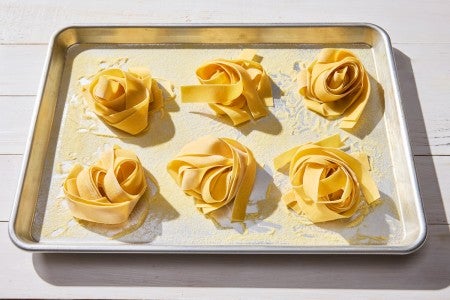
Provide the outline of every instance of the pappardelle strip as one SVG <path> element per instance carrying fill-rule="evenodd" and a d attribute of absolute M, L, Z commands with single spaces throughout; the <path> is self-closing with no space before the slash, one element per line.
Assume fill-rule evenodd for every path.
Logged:
<path fill-rule="evenodd" d="M 137 156 L 130 150 L 122 149 L 116 145 L 111 149 L 104 152 L 98 162 L 86 168 L 78 164 L 75 165 L 68 175 L 63 185 L 63 189 L 68 201 L 69 207 L 73 216 L 77 218 L 93 222 L 107 224 L 117 224 L 126 221 L 138 201 L 147 189 L 147 184 L 144 170 Z"/>
<path fill-rule="evenodd" d="M 325 117 L 333 119 L 343 116 L 342 120 L 339 126 L 343 129 L 351 129 L 356 125 L 368 101 L 371 89 L 368 75 L 364 67 L 357 57 L 351 52 L 346 50 L 325 48 L 320 52 L 312 63 L 305 69 L 301 70 L 298 76 L 299 88 L 299 93 L 303 96 L 304 102 L 307 108 Z"/>
<path fill-rule="evenodd" d="M 148 127 L 148 113 L 164 109 L 164 100 L 163 93 L 155 79 L 151 76 L 150 72 L 147 68 L 137 67 L 125 71 L 121 69 L 106 69 L 96 74 L 87 88 L 85 93 L 94 112 L 107 124 L 130 134 L 136 135 Z"/>
<path fill-rule="evenodd" d="M 365 201 L 369 204 L 380 198 L 378 189 L 369 172 L 369 164 L 367 155 L 360 153 L 350 155 L 339 149 L 344 145 L 338 134 L 314 143 L 308 143 L 289 150 L 274 159 L 274 167 L 278 170 L 289 163 L 289 177 L 292 189 L 281 198 L 286 205 L 297 213 L 305 215 L 308 219 L 315 223 L 323 222 L 351 217 L 360 205 L 361 191 L 364 196 Z"/>
<path fill-rule="evenodd" d="M 256 171 L 256 162 L 251 151 L 247 148 L 234 140 L 226 138 L 217 138 L 210 136 L 205 136 L 185 145 L 177 156 L 168 164 L 167 169 L 169 173 L 184 192 L 190 196 L 194 197 L 196 206 L 200 212 L 206 215 L 226 205 L 232 203 L 232 221 L 244 221 L 246 213 L 246 208 L 254 183 Z"/>
<path fill-rule="evenodd" d="M 199 67 L 195 72 L 201 85 L 181 86 L 181 92 L 182 102 L 187 103 L 208 103 L 210 107 L 219 115 L 225 115 L 229 117 L 235 126 L 250 120 L 252 118 L 257 119 L 265 116 L 269 113 L 266 106 L 273 106 L 273 101 L 271 83 L 270 79 L 266 72 L 258 61 L 258 57 L 254 50 L 244 50 L 239 58 L 235 60 L 218 59 L 207 62 Z"/>

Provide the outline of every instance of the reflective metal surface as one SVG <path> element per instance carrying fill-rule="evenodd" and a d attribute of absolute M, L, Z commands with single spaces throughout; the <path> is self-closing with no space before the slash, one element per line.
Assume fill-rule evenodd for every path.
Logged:
<path fill-rule="evenodd" d="M 314 253 L 408 254 L 416 250 L 424 243 L 426 235 L 426 226 L 423 209 L 419 193 L 398 85 L 395 65 L 388 35 L 379 27 L 369 24 L 272 24 L 266 25 L 205 25 L 183 26 L 164 25 L 158 26 L 87 26 L 66 28 L 55 34 L 49 48 L 46 67 L 41 84 L 26 150 L 21 176 L 10 223 L 10 235 L 13 242 L 22 249 L 33 251 L 56 252 L 129 252 L 170 253 Z M 385 102 L 384 119 L 388 138 L 397 195 L 400 200 L 399 214 L 403 220 L 404 234 L 402 242 L 395 245 L 307 246 L 303 247 L 273 246 L 231 246 L 223 245 L 201 246 L 180 245 L 176 246 L 138 245 L 94 243 L 73 243 L 56 245 L 42 244 L 32 236 L 31 229 L 35 215 L 38 196 L 42 191 L 43 176 L 49 176 L 45 171 L 47 155 L 52 155 L 56 151 L 52 147 L 57 136 L 62 108 L 65 104 L 61 85 L 66 64 L 66 54 L 72 45 L 126 45 L 139 47 L 146 44 L 173 45 L 214 45 L 218 47 L 234 44 L 268 44 L 281 46 L 288 44 L 318 44 L 324 47 L 356 43 L 371 46 L 375 60 L 379 84 L 383 87 Z"/>

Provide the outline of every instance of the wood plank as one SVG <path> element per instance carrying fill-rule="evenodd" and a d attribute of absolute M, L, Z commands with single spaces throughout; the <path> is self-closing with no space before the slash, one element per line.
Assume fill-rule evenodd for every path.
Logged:
<path fill-rule="evenodd" d="M 403 44 L 394 44 L 396 61 L 400 86 L 402 94 L 403 105 L 407 121 L 410 138 L 412 142 L 413 153 L 423 155 L 431 154 L 438 155 L 450 155 L 450 102 L 447 97 L 450 93 L 450 86 L 448 83 L 450 80 L 450 48 L 439 44 L 423 44 L 419 45 Z"/>
<path fill-rule="evenodd" d="M 77 1 L 77 6 L 70 1 L 20 1 L 8 0 L 3 5 L 6 9 L 0 10 L 0 21 L 7 30 L 0 31 L 0 43 L 45 43 L 49 41 L 52 33 L 69 24 L 88 24 L 109 23 L 116 24 L 132 22 L 138 24 L 161 23 L 257 23 L 332 22 L 372 22 L 384 27 L 396 42 L 450 42 L 450 30 L 447 17 L 450 7 L 446 0 L 437 0 L 415 5 L 407 0 L 392 1 L 388 0 L 373 1 L 369 3 L 356 0 L 350 0 L 343 3 L 339 1 L 329 1 L 325 10 L 323 2 L 314 0 L 299 1 L 291 0 L 265 1 L 250 1 L 230 0 L 225 2 L 209 1 L 188 2 L 184 1 L 145 1 L 135 5 L 122 1 L 89 1 Z"/>
<path fill-rule="evenodd" d="M 31 122 L 32 114 L 34 108 L 35 96 L 22 96 L 18 97 L 10 96 L 0 96 L 0 104 L 2 108 L 2 111 L 0 119 L 0 154 L 23 154 L 25 147 Z"/>
<path fill-rule="evenodd" d="M 449 224 L 450 218 L 450 194 L 446 191 L 450 185 L 450 177 L 447 175 L 450 174 L 450 156 L 416 156 L 414 159 L 420 189 L 428 224 Z M 9 219 L 22 161 L 22 155 L 0 155 L 0 178 L 4 178 L 0 183 L 0 199 L 4 199 L 0 203 L 0 221 L 8 221 Z"/>
<path fill-rule="evenodd" d="M 0 186 L 0 221 L 8 221 L 10 217 L 12 207 L 18 182 L 19 174 L 21 169 L 22 159 L 22 155 L 0 155 L 0 179 L 1 177 Z"/>
<path fill-rule="evenodd" d="M 450 218 L 450 195 L 449 191 L 450 183 L 450 156 L 416 156 L 414 158 L 416 171 L 419 184 L 420 192 L 425 211 L 428 224 L 449 224 Z"/>
<path fill-rule="evenodd" d="M 449 224 L 450 218 L 450 195 L 447 191 L 450 183 L 450 156 L 415 156 L 415 164 L 419 185 L 428 223 L 431 224 Z M 18 178 L 22 161 L 22 155 L 0 155 L 0 178 L 5 178 L 0 183 L 0 199 L 4 199 L 0 203 L 0 221 L 8 221 L 15 193 Z"/>
<path fill-rule="evenodd" d="M 441 66 L 450 66 L 450 51 L 448 47 L 443 49 L 441 44 L 394 44 L 395 52 L 403 103 L 414 154 L 419 155 L 450 155 L 450 119 L 448 115 L 450 108 L 450 103 L 444 95 L 450 95 L 450 87 L 448 83 L 450 79 L 450 68 Z M 46 46 L 40 45 L 0 45 L 0 53 L 10 53 L 15 55 L 10 60 L 7 54 L 2 58 L 8 65 L 8 69 L 13 69 L 13 75 L 5 72 L 0 73 L 0 95 L 9 95 L 34 94 L 39 83 L 44 63 L 44 55 Z M 18 119 L 15 126 L 26 126 L 17 130 L 21 132 L 28 132 L 28 123 Z M 10 145 L 5 149 L 22 149 L 23 137 L 18 137 L 19 146 Z M 21 77 L 23 73 L 27 74 L 27 84 L 22 84 Z M 9 103 L 13 104 L 14 100 L 8 98 Z M 432 72 L 428 70 L 439 70 L 439 72 Z M 4 142 L 0 135 L 0 143 Z M 37 55 L 33 55 L 36 51 Z"/>
<path fill-rule="evenodd" d="M 425 246 L 415 254 L 406 256 L 367 256 L 271 255 L 146 255 L 128 254 L 117 255 L 111 254 L 33 254 L 21 251 L 13 246 L 11 242 L 4 243 L 0 250 L 1 263 L 0 282 L 5 289 L 0 289 L 0 298 L 34 298 L 54 297 L 81 298 L 149 298 L 168 299 L 179 298 L 202 299 L 251 299 L 336 299 L 337 293 L 346 299 L 378 299 L 386 297 L 404 299 L 445 299 L 450 291 L 450 262 L 448 256 L 450 249 L 450 226 L 435 225 L 430 227 L 428 240 Z M 7 241 L 7 223 L 3 222 L 0 226 L 0 241 Z"/>
<path fill-rule="evenodd" d="M 0 95 L 37 95 L 39 83 L 43 72 L 44 65 L 47 48 L 47 45 L 0 45 L 0 59 L 2 62 L 2 71 L 0 74 Z"/>
<path fill-rule="evenodd" d="M 402 257 L 370 256 L 313 256 L 127 255 L 61 254 L 31 254 L 18 250 L 9 242 L 6 222 L 0 222 L 0 298 L 127 298 L 253 299 L 336 299 L 337 294 L 349 299 L 450 299 L 450 260 L 448 255 L 450 248 L 450 226 L 435 225 L 429 226 L 429 238 L 424 248 L 416 254 Z M 25 1 L 3 0 L 0 5 L 0 22 L 6 30 L 0 30 L 0 56 L 3 68 L 0 77 L 0 95 L 35 95 L 43 67 L 46 45 L 54 31 L 69 24 L 104 23 L 138 23 L 142 24 L 178 22 L 182 24 L 212 22 L 342 22 L 354 21 L 373 22 L 385 28 L 401 53 L 396 53 L 406 109 L 406 115 L 414 153 L 424 155 L 450 155 L 448 103 L 450 72 L 450 28 L 447 21 L 450 10 L 450 3 L 446 0 L 434 0 L 425 2 L 401 0 L 397 1 L 380 0 L 369 3 L 353 0 L 342 2 L 308 0 L 248 1 L 231 0 L 226 2 L 208 1 L 89 1 L 83 0 L 75 1 Z M 415 157 L 415 162 L 429 223 L 438 224 L 449 221 L 449 157 L 426 157 Z M 9 155 L 0 156 L 2 199 L 9 199 L 12 188 L 4 189 L 15 184 L 10 170 L 18 170 L 18 161 L 5 162 Z M 22 153 L 21 142 L 17 139 L 14 153 Z M 4 220 L 1 212 L 10 209 L 0 204 L 0 221 Z M 5 122 L 0 124 L 0 131 L 11 125 Z M 7 110 L 3 110 L 0 120 L 5 119 Z M 42 48 L 39 55 L 32 47 Z M 19 78 L 25 78 L 28 83 L 22 84 Z M 10 45 L 35 43 L 42 45 Z M 5 47 L 11 47 L 4 56 Z M 11 176 L 11 184 L 5 178 Z"/>

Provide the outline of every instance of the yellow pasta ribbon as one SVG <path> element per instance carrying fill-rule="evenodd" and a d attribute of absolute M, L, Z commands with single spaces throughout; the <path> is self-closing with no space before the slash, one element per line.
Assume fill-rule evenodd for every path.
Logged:
<path fill-rule="evenodd" d="M 349 51 L 341 49 L 332 49 L 326 48 L 321 51 L 313 62 L 305 69 L 301 70 L 298 77 L 299 87 L 299 92 L 303 97 L 306 107 L 311 110 L 321 115 L 333 119 L 343 115 L 339 128 L 350 129 L 354 127 L 358 121 L 367 103 L 370 93 L 370 85 L 368 76 L 363 65 L 354 54 Z"/>
<path fill-rule="evenodd" d="M 360 153 L 350 155 L 338 149 L 344 145 L 338 134 L 315 143 L 309 143 L 289 150 L 274 159 L 274 167 L 278 170 L 289 163 L 289 177 L 292 189 L 282 197 L 285 204 L 299 214 L 303 214 L 310 220 L 315 223 L 323 222 L 351 217 L 357 209 L 360 203 L 360 193 L 364 195 L 365 200 L 369 204 L 380 198 L 378 189 L 369 172 L 370 167 L 367 155 Z"/>
<path fill-rule="evenodd" d="M 93 222 L 107 224 L 117 224 L 126 221 L 140 198 L 145 192 L 147 185 L 144 170 L 138 158 L 132 151 L 123 149 L 116 145 L 111 149 L 104 152 L 101 156 L 100 160 L 87 168 L 85 168 L 77 163 L 73 168 L 68 175 L 63 185 L 63 189 L 68 201 L 69 207 L 73 216 L 77 218 Z"/>
<path fill-rule="evenodd" d="M 201 66 L 196 71 L 197 78 L 202 85 L 186 86 L 182 86 L 181 89 L 182 102 L 189 103 L 196 103 L 201 102 L 206 103 L 219 115 L 227 115 L 235 125 L 248 121 L 251 117 L 257 119 L 267 115 L 268 113 L 266 106 L 273 106 L 273 99 L 270 78 L 257 60 L 258 58 L 254 50 L 244 50 L 239 59 L 233 60 L 218 59 L 208 62 Z"/>
<path fill-rule="evenodd" d="M 110 69 L 104 70 L 95 75 L 87 90 L 87 97 L 90 101 L 93 107 L 94 112 L 105 122 L 109 125 L 131 134 L 135 135 L 143 131 L 148 125 L 148 113 L 164 108 L 163 94 L 156 81 L 152 78 L 148 69 L 140 68 L 130 68 L 128 72 L 120 69 Z"/>
<path fill-rule="evenodd" d="M 206 215 L 232 202 L 233 201 L 231 221 L 243 221 L 245 218 L 247 205 L 254 183 L 256 171 L 256 162 L 250 150 L 236 141 L 228 138 L 217 138 L 210 136 L 205 136 L 185 145 L 177 156 L 168 164 L 167 169 L 170 174 L 185 193 L 194 197 L 196 206 L 202 213 Z"/>

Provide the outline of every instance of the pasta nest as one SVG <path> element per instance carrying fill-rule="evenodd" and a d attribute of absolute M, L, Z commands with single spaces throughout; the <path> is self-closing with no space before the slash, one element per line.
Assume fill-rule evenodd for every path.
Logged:
<path fill-rule="evenodd" d="M 256 162 L 250 150 L 236 141 L 228 138 L 218 138 L 206 136 L 185 145 L 177 156 L 168 164 L 167 168 L 169 173 L 185 193 L 195 198 L 195 205 L 202 213 L 206 215 L 224 206 L 232 203 L 232 221 L 242 221 L 245 219 L 247 203 L 254 184 L 256 169 Z"/>
<path fill-rule="evenodd" d="M 359 207 L 362 191 L 365 201 L 369 204 L 380 198 L 377 187 L 370 175 L 368 157 L 364 153 L 348 154 L 338 148 L 344 145 L 341 141 L 339 135 L 335 135 L 315 143 L 309 143 L 292 149 L 275 158 L 274 163 L 276 169 L 280 169 L 289 163 L 289 178 L 292 190 L 282 196 L 284 203 L 298 214 L 304 215 L 310 220 L 315 223 L 323 222 L 351 217 Z"/>
<path fill-rule="evenodd" d="M 114 146 L 113 148 L 104 152 L 101 156 L 100 160 L 86 168 L 78 164 L 73 167 L 63 184 L 63 189 L 68 201 L 69 207 L 73 216 L 77 218 L 93 222 L 107 224 L 117 224 L 126 221 L 138 201 L 147 189 L 147 184 L 144 170 L 137 156 L 130 150 L 122 149 L 118 146 Z"/>
<path fill-rule="evenodd" d="M 110 69 L 104 70 L 96 74 L 87 89 L 86 93 L 96 115 L 109 125 L 133 135 L 140 133 L 148 127 L 148 117 L 149 113 L 163 108 L 164 106 L 162 90 L 158 86 L 157 82 L 152 78 L 148 69 L 144 68 L 130 68 L 127 72 L 120 69 Z"/>
<path fill-rule="evenodd" d="M 333 119 L 343 116 L 342 120 L 339 126 L 344 129 L 349 129 L 354 127 L 358 121 L 368 101 L 371 89 L 368 75 L 364 67 L 357 57 L 349 51 L 338 49 L 331 49 L 327 48 L 322 50 L 311 64 L 305 69 L 301 70 L 298 77 L 299 87 L 299 92 L 303 96 L 304 102 L 307 108 L 325 117 Z"/>
<path fill-rule="evenodd" d="M 268 111 L 267 106 L 273 106 L 272 90 L 270 78 L 259 62 L 255 61 L 258 57 L 254 51 L 248 49 L 243 51 L 239 59 L 234 60 L 218 59 L 207 62 L 199 67 L 196 71 L 197 77 L 201 85 L 181 86 L 182 101 L 186 103 L 196 103 L 200 102 L 209 104 L 210 108 L 214 110 L 216 114 L 228 116 L 234 125 L 238 125 L 244 122 L 248 121 L 252 118 L 257 119 L 267 115 Z"/>

